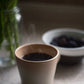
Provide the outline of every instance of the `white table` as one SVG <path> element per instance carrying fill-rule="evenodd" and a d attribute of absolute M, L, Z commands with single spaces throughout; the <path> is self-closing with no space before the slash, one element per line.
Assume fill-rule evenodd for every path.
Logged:
<path fill-rule="evenodd" d="M 54 84 L 84 84 L 84 62 L 83 60 L 82 64 L 80 64 L 72 66 L 66 66 L 58 65 L 57 70 L 55 76 Z M 21 84 L 20 81 L 21 81 L 20 78 L 19 73 L 17 67 L 18 66 L 14 66 L 14 67 L 2 69 L 0 67 L 0 84 Z"/>

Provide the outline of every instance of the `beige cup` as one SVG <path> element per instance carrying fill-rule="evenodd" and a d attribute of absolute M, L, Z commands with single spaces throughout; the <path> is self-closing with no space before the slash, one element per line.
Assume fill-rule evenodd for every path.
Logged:
<path fill-rule="evenodd" d="M 42 44 L 26 44 L 22 46 L 21 46 L 18 48 L 17 48 L 15 52 L 16 58 L 17 63 L 21 78 L 22 84 L 53 84 L 54 76 L 56 68 L 56 66 L 60 58 L 59 51 L 55 48 L 48 45 Z M 52 56 L 52 58 L 48 60 L 42 61 L 30 61 L 22 59 L 22 55 L 23 56 L 27 54 L 28 54 L 30 53 L 45 53 Z"/>

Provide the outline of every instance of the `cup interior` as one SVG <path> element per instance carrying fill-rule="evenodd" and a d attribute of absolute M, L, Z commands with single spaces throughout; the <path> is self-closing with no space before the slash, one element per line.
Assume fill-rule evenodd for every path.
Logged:
<path fill-rule="evenodd" d="M 22 46 L 21 46 L 16 49 L 15 53 L 16 57 L 21 58 L 22 58 L 22 56 L 32 53 L 43 53 L 53 56 L 51 57 L 55 57 L 58 53 L 57 49 L 49 45 L 43 44 L 27 44 Z"/>

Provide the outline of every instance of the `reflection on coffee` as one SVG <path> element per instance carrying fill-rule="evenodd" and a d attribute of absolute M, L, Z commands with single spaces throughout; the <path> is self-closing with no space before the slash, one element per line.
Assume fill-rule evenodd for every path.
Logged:
<path fill-rule="evenodd" d="M 29 54 L 28 54 L 22 57 L 24 60 L 37 61 L 42 61 L 47 60 L 52 58 L 53 57 L 49 55 L 44 53 L 31 53 Z"/>

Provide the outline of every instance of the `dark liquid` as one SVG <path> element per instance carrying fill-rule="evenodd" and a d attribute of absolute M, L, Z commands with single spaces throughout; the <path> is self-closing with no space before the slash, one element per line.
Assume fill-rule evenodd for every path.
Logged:
<path fill-rule="evenodd" d="M 49 55 L 44 53 L 31 53 L 22 57 L 24 60 L 37 61 L 42 61 L 47 60 L 52 58 L 53 57 Z"/>

